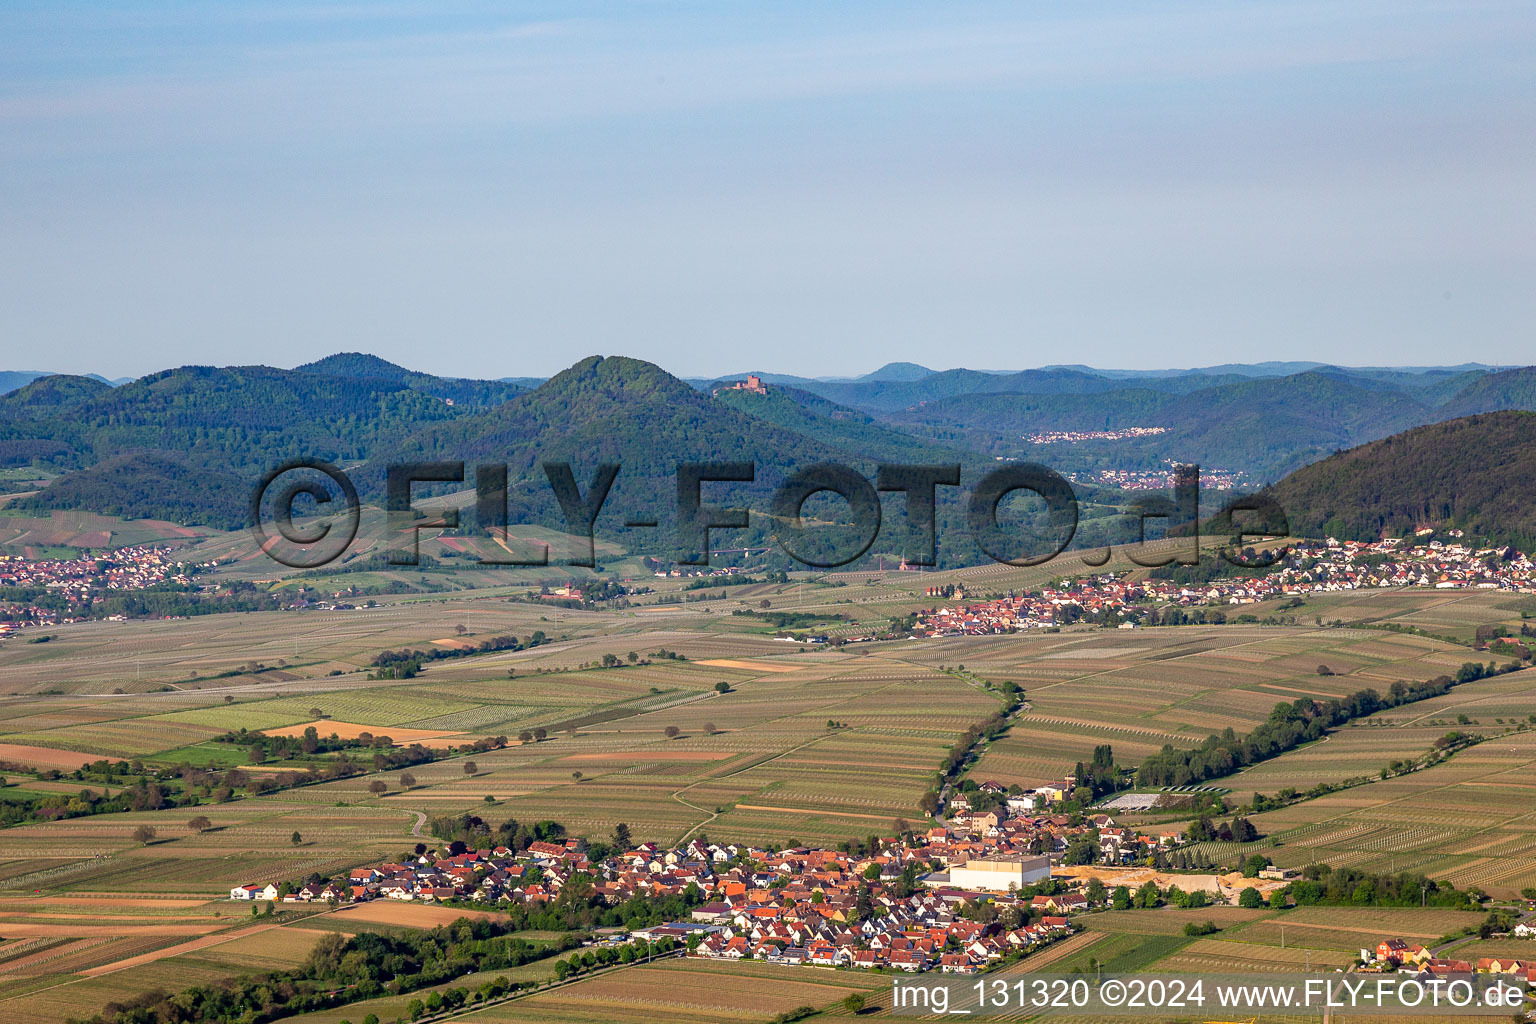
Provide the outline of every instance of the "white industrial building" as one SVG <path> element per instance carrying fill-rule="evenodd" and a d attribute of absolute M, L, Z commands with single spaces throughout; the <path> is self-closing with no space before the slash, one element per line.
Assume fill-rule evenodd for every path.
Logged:
<path fill-rule="evenodd" d="M 951 866 L 948 872 L 948 884 L 957 888 L 1005 892 L 1012 886 L 1018 889 L 1050 877 L 1050 859 L 1048 855 L 1034 856 L 1002 856 L 975 858 L 959 865 Z"/>

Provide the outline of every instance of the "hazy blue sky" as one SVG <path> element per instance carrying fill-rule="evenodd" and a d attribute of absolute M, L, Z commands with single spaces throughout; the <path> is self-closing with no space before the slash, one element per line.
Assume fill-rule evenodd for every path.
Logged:
<path fill-rule="evenodd" d="M 1470 2 L 769 4 L 69 3 L 4 0 L 0 15 L 0 366 L 129 375 L 187 362 L 294 364 L 335 350 L 367 350 L 414 367 L 460 376 L 545 375 L 589 353 L 640 355 L 686 375 L 760 368 L 809 374 L 858 373 L 893 359 L 994 368 L 1068 362 L 1143 367 L 1286 358 L 1366 363 L 1536 362 L 1536 6 Z"/>

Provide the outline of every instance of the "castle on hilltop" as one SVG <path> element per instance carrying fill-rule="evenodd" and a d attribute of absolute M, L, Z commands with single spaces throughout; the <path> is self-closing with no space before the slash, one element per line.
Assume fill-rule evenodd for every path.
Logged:
<path fill-rule="evenodd" d="M 754 374 L 749 374 L 744 382 L 739 382 L 726 386 L 716 387 L 711 394 L 717 394 L 725 390 L 741 390 L 756 394 L 766 395 L 768 391 L 766 386 L 762 381 L 760 377 Z"/>

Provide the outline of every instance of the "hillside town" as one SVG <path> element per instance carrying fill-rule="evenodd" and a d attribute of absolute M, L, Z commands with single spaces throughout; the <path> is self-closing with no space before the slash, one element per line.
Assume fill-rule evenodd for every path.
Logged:
<path fill-rule="evenodd" d="M 1399 587 L 1499 590 L 1525 594 L 1536 593 L 1536 562 L 1514 549 L 1472 548 L 1460 543 L 1435 540 L 1412 546 L 1393 538 L 1372 543 L 1328 541 L 1297 545 L 1275 569 L 1259 575 L 1225 577 L 1195 584 L 1164 578 L 1132 579 L 1129 573 L 1105 574 L 1066 581 L 1054 586 L 983 601 L 966 601 L 964 592 L 948 585 L 927 588 L 926 596 L 949 598 L 954 602 L 920 612 L 910 635 L 915 638 L 1008 633 L 1026 629 L 1058 627 L 1088 618 L 1115 617 L 1124 628 L 1158 621 L 1161 609 L 1202 609 L 1204 614 L 1226 616 L 1227 609 L 1279 598 L 1301 598 L 1313 594 Z M 1527 646 L 1520 637 L 1504 641 L 1521 650 Z"/>
<path fill-rule="evenodd" d="M 1084 473 L 1071 473 L 1067 475 L 1071 481 L 1088 483 L 1130 491 L 1153 490 L 1161 491 L 1170 490 L 1176 486 L 1176 472 L 1171 463 L 1167 469 L 1142 470 L 1120 469 L 1105 469 Z M 1247 474 L 1240 470 L 1202 467 L 1199 476 L 1200 488 L 1207 490 L 1233 490 L 1247 484 Z"/>
<path fill-rule="evenodd" d="M 1154 436 L 1169 432 L 1167 427 L 1128 427 L 1113 430 L 1065 431 L 1042 431 L 1024 435 L 1024 439 L 1036 445 L 1097 440 L 1118 440 Z"/>

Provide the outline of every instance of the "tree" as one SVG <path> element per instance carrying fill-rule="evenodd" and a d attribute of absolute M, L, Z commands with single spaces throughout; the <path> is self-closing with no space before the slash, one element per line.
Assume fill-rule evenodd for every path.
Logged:
<path fill-rule="evenodd" d="M 1063 864 L 1071 866 L 1092 864 L 1099 856 L 1099 846 L 1097 842 L 1091 835 L 1085 833 L 1073 837 L 1063 855 Z"/>
<path fill-rule="evenodd" d="M 843 999 L 842 1004 L 845 1010 L 851 1014 L 860 1014 L 866 1005 L 866 998 L 863 994 L 857 993 L 850 993 Z"/>
<path fill-rule="evenodd" d="M 399 779 L 400 784 L 404 789 L 408 790 L 414 787 L 417 783 L 416 777 L 412 774 L 408 772 L 402 774 Z"/>
<path fill-rule="evenodd" d="M 534 740 L 541 742 L 547 738 L 548 732 L 546 728 L 542 727 L 536 727 L 533 731 Z"/>
<path fill-rule="evenodd" d="M 713 721 L 704 723 L 703 727 L 705 732 L 710 735 L 714 735 L 719 731 Z"/>
<path fill-rule="evenodd" d="M 375 797 L 382 796 L 388 789 L 387 783 L 380 779 L 375 779 L 369 783 L 368 789 Z"/>
<path fill-rule="evenodd" d="M 1251 886 L 1246 888 L 1240 893 L 1238 903 L 1240 907 L 1251 909 L 1260 909 L 1265 905 L 1262 896 L 1257 888 Z"/>
<path fill-rule="evenodd" d="M 1132 899 L 1130 891 L 1125 885 L 1119 885 L 1113 891 L 1111 897 L 1111 905 L 1113 909 L 1120 910 L 1130 909 L 1132 903 Z"/>
<path fill-rule="evenodd" d="M 680 735 L 680 729 L 675 725 L 669 725 L 664 730 L 664 735 L 669 739 L 674 739 Z"/>
<path fill-rule="evenodd" d="M 157 832 L 154 827 L 146 824 L 136 826 L 132 833 L 132 839 L 136 842 L 146 846 L 156 838 Z"/>
<path fill-rule="evenodd" d="M 472 760 L 466 760 L 463 765 L 463 773 L 467 776 L 475 775 L 478 770 L 478 766 L 476 762 Z"/>
<path fill-rule="evenodd" d="M 1092 877 L 1089 881 L 1086 892 L 1087 898 L 1091 904 L 1102 904 L 1106 897 L 1106 888 L 1102 880 L 1096 877 Z"/>
<path fill-rule="evenodd" d="M 530 743 L 533 739 L 532 731 L 524 730 L 519 733 L 518 738 L 521 743 Z"/>
<path fill-rule="evenodd" d="M 290 838 L 291 844 L 296 847 L 302 844 L 303 840 L 300 831 L 294 831 Z"/>
<path fill-rule="evenodd" d="M 724 694 L 731 691 L 731 687 L 728 681 L 721 681 L 714 685 L 714 691 L 720 694 Z"/>
<path fill-rule="evenodd" d="M 425 1013 L 425 1004 L 419 997 L 411 999 L 407 1004 L 406 1011 L 412 1021 L 419 1020 Z"/>
<path fill-rule="evenodd" d="M 213 824 L 209 818 L 203 815 L 199 815 L 190 819 L 187 823 L 188 830 L 199 833 L 205 832 L 213 827 Z"/>
<path fill-rule="evenodd" d="M 1262 870 L 1269 866 L 1270 858 L 1261 853 L 1255 853 L 1245 860 L 1241 870 L 1244 878 L 1256 878 Z"/>
<path fill-rule="evenodd" d="M 615 825 L 612 832 L 612 844 L 619 852 L 628 851 L 633 845 L 633 840 L 630 828 L 624 821 Z"/>

